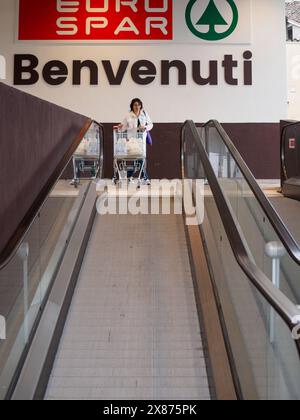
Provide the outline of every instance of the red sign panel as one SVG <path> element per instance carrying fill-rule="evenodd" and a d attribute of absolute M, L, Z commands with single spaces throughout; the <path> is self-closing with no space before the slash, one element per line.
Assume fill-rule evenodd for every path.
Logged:
<path fill-rule="evenodd" d="M 19 0 L 19 40 L 89 40 L 93 41 L 124 40 L 173 40 L 173 0 L 56 0 Z"/>

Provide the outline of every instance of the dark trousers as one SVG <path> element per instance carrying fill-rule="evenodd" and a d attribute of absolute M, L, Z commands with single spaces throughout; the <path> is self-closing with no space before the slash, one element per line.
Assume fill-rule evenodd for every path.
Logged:
<path fill-rule="evenodd" d="M 142 178 L 146 180 L 150 179 L 149 178 L 148 174 L 146 170 L 145 165 L 144 168 L 142 172 L 141 177 Z M 129 170 L 127 174 L 128 178 L 130 178 L 134 176 L 135 172 L 134 170 Z M 143 163 L 143 160 L 139 160 L 138 162 L 142 167 Z"/>

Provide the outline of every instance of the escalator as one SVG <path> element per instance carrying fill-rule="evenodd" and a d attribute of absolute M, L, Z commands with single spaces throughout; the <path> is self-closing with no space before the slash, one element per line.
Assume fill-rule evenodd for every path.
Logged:
<path fill-rule="evenodd" d="M 270 201 L 264 195 L 244 162 L 220 124 L 214 120 L 198 128 L 189 120 L 182 128 L 181 150 L 182 180 L 177 183 L 182 189 L 176 189 L 166 196 L 160 191 L 154 197 L 149 188 L 142 189 L 144 204 L 156 202 L 159 211 L 134 215 L 119 209 L 113 214 L 99 214 L 99 201 L 109 193 L 107 188 L 97 190 L 94 181 L 83 181 L 74 196 L 59 195 L 55 183 L 15 247 L 13 254 L 2 263 L 0 273 L 0 314 L 5 314 L 7 339 L 0 341 L 0 383 L 1 399 L 188 400 L 231 399 L 254 400 L 300 399 L 300 339 L 298 334 L 300 318 L 298 277 L 299 279 L 300 249 Z M 103 156 L 103 132 L 100 125 L 91 121 L 82 133 L 84 137 L 93 123 L 93 133 L 97 133 L 101 150 L 99 157 Z M 193 215 L 184 199 L 192 196 Z M 171 204 L 171 211 L 163 212 L 167 199 Z M 178 212 L 183 203 L 185 212 Z M 125 203 L 132 198 L 125 195 Z"/>
<path fill-rule="evenodd" d="M 284 197 L 300 201 L 300 141 L 299 132 L 300 122 L 291 121 L 293 122 L 285 122 L 282 128 L 281 135 L 281 183 L 282 193 Z"/>
<path fill-rule="evenodd" d="M 238 254 L 234 260 L 229 249 L 236 249 L 229 240 L 231 231 L 236 228 L 248 259 L 247 268 L 253 263 L 260 272 L 260 277 L 269 280 L 282 294 L 280 299 L 275 291 L 275 300 L 286 298 L 296 311 L 300 296 L 298 283 L 299 265 L 299 246 L 288 230 L 269 200 L 265 196 L 231 141 L 219 123 L 212 121 L 198 129 L 200 138 L 207 155 L 213 172 L 230 208 L 233 219 L 231 228 L 226 232 L 221 207 L 219 201 L 211 191 L 211 182 L 206 182 L 205 201 L 206 216 L 201 227 L 202 235 L 207 247 L 207 253 L 224 316 L 227 333 L 232 335 L 231 343 L 237 340 L 240 346 L 235 355 L 235 346 L 232 349 L 242 388 L 248 389 L 247 382 L 252 371 L 252 388 L 257 394 L 255 399 L 299 399 L 296 383 L 299 381 L 299 363 L 290 332 L 285 329 L 283 321 L 286 315 L 281 311 L 281 321 L 269 306 L 271 302 L 267 293 L 260 294 L 255 286 L 244 279 L 236 265 L 239 260 Z M 191 162 L 188 177 L 208 177 L 202 161 Z M 246 376 L 242 374 L 246 360 L 249 363 Z M 245 273 L 244 258 L 238 264 Z M 297 320 L 299 316 L 295 315 L 290 320 Z M 236 318 L 235 322 L 231 325 L 230 321 Z M 195 176 L 195 167 L 198 171 Z M 286 363 L 287 358 L 291 363 Z M 286 343 L 290 342 L 291 347 Z"/>

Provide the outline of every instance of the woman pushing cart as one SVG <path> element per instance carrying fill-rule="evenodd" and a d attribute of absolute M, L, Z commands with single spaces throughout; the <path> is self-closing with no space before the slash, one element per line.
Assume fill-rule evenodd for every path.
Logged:
<path fill-rule="evenodd" d="M 130 108 L 130 113 L 126 116 L 121 124 L 114 129 L 114 182 L 118 182 L 116 180 L 133 182 L 134 176 L 137 176 L 138 182 L 138 187 L 143 182 L 150 186 L 150 180 L 146 169 L 147 165 L 146 158 L 146 144 L 152 145 L 152 139 L 150 133 L 153 127 L 153 124 L 148 113 L 144 110 L 142 101 L 136 98 L 131 101 Z"/>

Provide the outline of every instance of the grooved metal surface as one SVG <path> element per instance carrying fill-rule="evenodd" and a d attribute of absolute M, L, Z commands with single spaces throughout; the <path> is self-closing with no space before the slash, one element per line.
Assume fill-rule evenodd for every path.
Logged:
<path fill-rule="evenodd" d="M 299 220 L 300 202 L 296 200 L 289 199 L 282 196 L 272 197 L 271 196 L 270 200 L 281 217 L 286 225 L 291 234 L 298 243 L 300 243 L 300 227 Z"/>
<path fill-rule="evenodd" d="M 184 228 L 182 216 L 170 215 L 109 216 L 97 216 L 95 222 L 57 355 L 45 399 L 87 399 L 110 400 L 125 399 L 181 400 L 210 399 L 206 363 L 204 356 Z"/>

